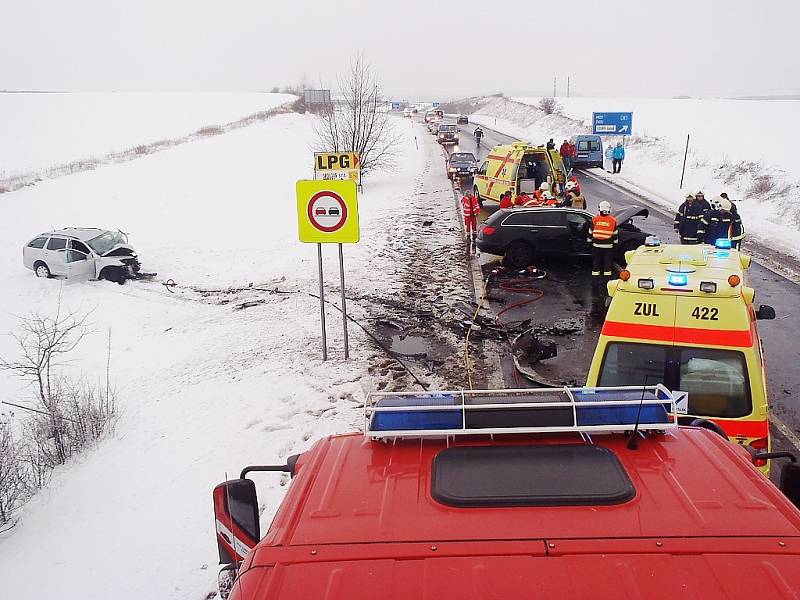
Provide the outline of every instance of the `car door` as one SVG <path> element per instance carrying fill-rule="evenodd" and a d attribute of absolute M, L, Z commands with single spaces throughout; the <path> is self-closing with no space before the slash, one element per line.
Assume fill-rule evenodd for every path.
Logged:
<path fill-rule="evenodd" d="M 554 254 L 559 255 L 571 253 L 570 238 L 565 215 L 565 211 L 555 208 L 543 208 L 535 211 L 534 226 L 537 231 L 538 243 L 540 252 L 547 254 Z"/>
<path fill-rule="evenodd" d="M 480 197 L 484 198 L 488 197 L 487 189 L 488 185 L 486 174 L 487 173 L 488 161 L 483 161 L 483 162 L 477 171 L 474 180 L 474 185 L 477 190 Z"/>
<path fill-rule="evenodd" d="M 54 236 L 48 240 L 45 255 L 45 261 L 52 275 L 66 275 L 66 253 L 67 239 L 62 237 Z"/>
<path fill-rule="evenodd" d="M 86 280 L 96 278 L 96 267 L 94 257 L 88 247 L 80 241 L 74 240 L 70 240 L 67 247 L 65 259 L 66 263 L 66 276 L 71 279 L 81 279 Z"/>
<path fill-rule="evenodd" d="M 566 219 L 571 253 L 575 255 L 585 255 L 591 253 L 590 245 L 587 241 L 588 232 L 590 227 L 591 217 L 585 213 L 574 211 L 566 211 Z"/>

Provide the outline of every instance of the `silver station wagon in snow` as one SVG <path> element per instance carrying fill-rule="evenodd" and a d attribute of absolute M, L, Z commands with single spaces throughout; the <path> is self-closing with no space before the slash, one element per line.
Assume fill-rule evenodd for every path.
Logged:
<path fill-rule="evenodd" d="M 104 279 L 121 284 L 131 278 L 137 278 L 141 267 L 136 252 L 128 243 L 127 236 L 121 232 L 92 228 L 67 228 L 59 230 L 43 233 L 28 242 L 23 249 L 23 265 L 34 271 L 38 277 L 62 276 L 67 278 Z"/>

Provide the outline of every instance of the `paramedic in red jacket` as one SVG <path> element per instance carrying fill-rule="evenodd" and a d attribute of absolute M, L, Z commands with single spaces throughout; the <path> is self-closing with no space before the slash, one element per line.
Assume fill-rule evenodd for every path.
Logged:
<path fill-rule="evenodd" d="M 477 232 L 477 218 L 480 212 L 480 205 L 478 199 L 471 191 L 467 191 L 461 200 L 463 214 L 464 216 L 465 230 L 468 237 L 471 235 L 472 240 L 475 240 Z"/>

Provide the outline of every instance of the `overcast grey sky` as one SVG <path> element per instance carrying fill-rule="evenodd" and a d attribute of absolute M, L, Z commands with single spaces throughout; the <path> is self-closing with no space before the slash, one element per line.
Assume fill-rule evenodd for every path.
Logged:
<path fill-rule="evenodd" d="M 0 89 L 248 91 L 296 83 L 304 72 L 312 83 L 331 85 L 354 53 L 360 50 L 379 72 L 389 96 L 433 99 L 495 92 L 520 93 L 552 90 L 553 75 L 559 76 L 561 86 L 570 74 L 574 95 L 667 96 L 725 96 L 800 93 L 799 42 L 800 0 L 561 0 L 444 0 L 439 2 L 347 0 L 161 0 L 0 0 Z"/>

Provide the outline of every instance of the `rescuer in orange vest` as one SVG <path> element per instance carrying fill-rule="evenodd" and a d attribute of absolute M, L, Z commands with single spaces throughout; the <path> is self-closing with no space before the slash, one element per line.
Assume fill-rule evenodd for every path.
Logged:
<path fill-rule="evenodd" d="M 465 230 L 468 237 L 471 235 L 473 241 L 475 241 L 477 230 L 477 218 L 480 212 L 480 205 L 478 199 L 471 191 L 467 191 L 461 200 L 465 226 Z"/>
<path fill-rule="evenodd" d="M 598 286 L 603 281 L 608 281 L 612 275 L 612 261 L 614 248 L 618 243 L 618 228 L 616 220 L 611 214 L 611 204 L 606 201 L 600 201 L 598 214 L 593 217 L 586 241 L 592 244 L 592 268 L 593 284 Z"/>

